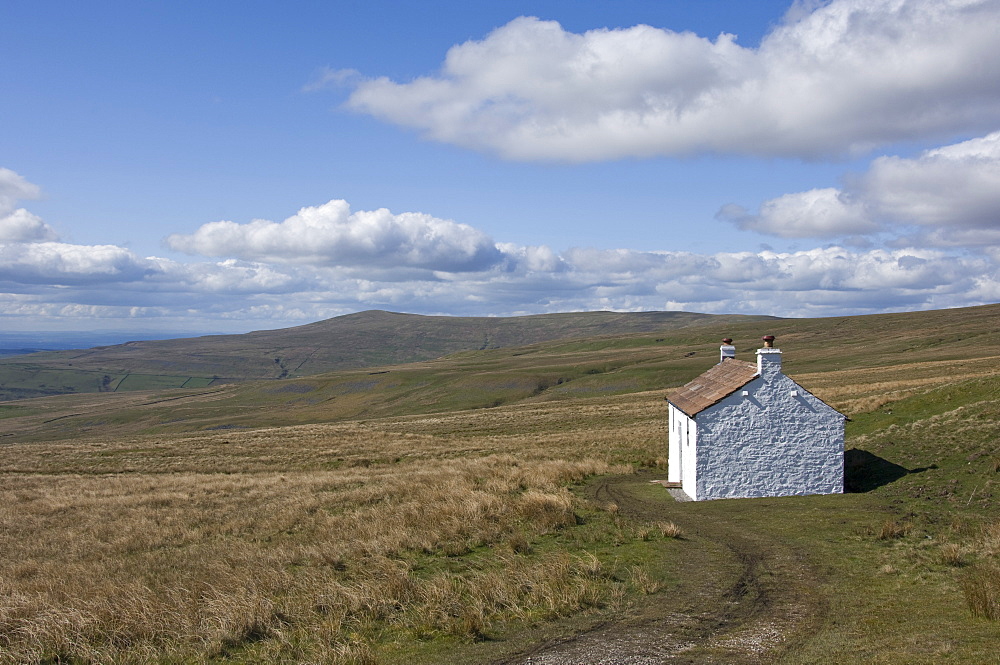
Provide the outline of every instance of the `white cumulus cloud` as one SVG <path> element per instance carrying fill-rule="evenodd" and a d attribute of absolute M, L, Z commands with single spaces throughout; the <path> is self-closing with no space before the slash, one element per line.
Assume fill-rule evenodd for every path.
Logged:
<path fill-rule="evenodd" d="M 19 208 L 0 218 L 0 243 L 7 242 L 45 242 L 58 240 L 58 234 L 40 218 L 23 208 Z"/>
<path fill-rule="evenodd" d="M 935 244 L 993 244 L 1000 229 L 1000 131 L 986 136 L 925 152 L 914 160 L 895 157 L 880 157 L 873 162 L 868 172 L 853 187 L 869 204 L 878 218 L 898 224 L 911 224 L 930 228 Z"/>
<path fill-rule="evenodd" d="M 0 282 L 6 281 L 15 283 L 60 285 L 73 284 L 104 284 L 110 282 L 140 281 L 154 270 L 150 264 L 126 249 L 111 245 L 77 245 L 54 242 L 35 242 L 31 243 L 0 243 Z"/>
<path fill-rule="evenodd" d="M 53 241 L 58 239 L 56 232 L 38 217 L 25 209 L 16 207 L 18 200 L 37 199 L 41 193 L 40 187 L 27 181 L 24 177 L 9 169 L 0 168 L 0 242 L 38 242 Z"/>
<path fill-rule="evenodd" d="M 843 193 L 834 188 L 824 188 L 789 194 L 762 203 L 759 214 L 751 214 L 743 207 L 733 204 L 725 205 L 720 211 L 718 217 L 734 223 L 740 228 L 789 238 L 834 237 L 852 234 L 869 233 L 878 230 L 878 225 L 873 221 L 863 205 L 846 198 Z"/>
<path fill-rule="evenodd" d="M 25 199 L 38 199 L 41 189 L 10 169 L 0 168 L 0 283 L 8 288 L 49 286 L 62 287 L 70 285 L 102 285 L 110 283 L 137 282 L 158 271 L 157 267 L 148 261 L 140 258 L 127 249 L 112 245 L 78 245 L 59 242 L 56 232 L 40 218 L 23 208 L 16 208 L 18 201 Z"/>
<path fill-rule="evenodd" d="M 485 270 L 501 260 L 502 255 L 488 235 L 470 226 L 420 213 L 393 214 L 387 209 L 352 212 L 347 201 L 333 200 L 320 206 L 302 208 L 297 214 L 279 223 L 258 219 L 245 225 L 223 220 L 206 224 L 190 235 L 173 234 L 166 240 L 170 248 L 192 254 L 219 257 L 233 257 L 254 261 L 284 261 L 325 266 L 355 266 L 415 268 L 451 272 Z"/>
<path fill-rule="evenodd" d="M 721 34 L 713 39 L 644 25 L 569 33 L 556 22 L 521 16 L 484 37 L 451 47 L 439 73 L 401 83 L 382 77 L 357 82 L 346 106 L 390 122 L 418 129 L 429 139 L 500 154 L 508 159 L 582 161 L 704 152 L 809 157 L 858 153 L 895 141 L 993 129 L 1000 115 L 1000 62 L 996 57 L 996 31 L 1000 21 L 1000 4 L 992 0 L 834 0 L 807 12 L 801 4 L 755 48 L 741 47 L 733 35 Z"/>
<path fill-rule="evenodd" d="M 29 182 L 21 175 L 7 168 L 0 168 L 0 214 L 10 214 L 18 200 L 39 198 L 41 191 L 39 187 Z"/>
<path fill-rule="evenodd" d="M 847 178 L 843 189 L 827 188 L 787 194 L 764 202 L 755 214 L 736 204 L 725 205 L 717 216 L 745 229 L 787 238 L 829 237 L 859 235 L 889 230 L 903 237 L 896 245 L 987 247 L 1000 242 L 1000 131 L 986 136 L 926 151 L 913 158 L 886 156 L 875 158 L 867 172 Z"/>

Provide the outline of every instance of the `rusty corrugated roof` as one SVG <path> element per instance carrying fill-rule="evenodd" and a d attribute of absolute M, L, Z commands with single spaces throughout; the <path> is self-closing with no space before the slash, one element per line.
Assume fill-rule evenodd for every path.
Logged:
<path fill-rule="evenodd" d="M 671 393 L 667 398 L 670 403 L 691 417 L 726 397 L 745 385 L 757 375 L 757 364 L 729 358 L 714 366 L 690 382 Z"/>

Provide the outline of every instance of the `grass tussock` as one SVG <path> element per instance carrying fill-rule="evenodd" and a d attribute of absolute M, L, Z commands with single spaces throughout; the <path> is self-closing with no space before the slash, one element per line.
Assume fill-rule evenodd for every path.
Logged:
<path fill-rule="evenodd" d="M 960 545 L 955 543 L 946 543 L 940 547 L 940 557 L 941 563 L 947 566 L 957 567 L 961 567 L 967 564 L 965 549 Z"/>
<path fill-rule="evenodd" d="M 901 522 L 890 519 L 884 521 L 875 531 L 875 535 L 876 539 L 884 541 L 890 540 L 894 540 L 903 538 L 911 531 L 912 525 L 906 522 Z"/>
<path fill-rule="evenodd" d="M 992 521 L 981 526 L 974 537 L 967 544 L 963 551 L 962 565 L 967 565 L 970 558 L 975 557 L 976 561 L 965 572 L 961 578 L 960 583 L 968 608 L 974 616 L 996 621 L 1000 619 L 1000 551 L 1000 522 Z"/>
<path fill-rule="evenodd" d="M 330 652 L 330 656 L 327 662 L 331 665 L 379 665 L 379 661 L 371 645 L 367 642 L 363 641 L 354 640 L 344 643 L 339 643 L 332 645 Z"/>
<path fill-rule="evenodd" d="M 629 570 L 628 578 L 631 585 L 640 591 L 645 594 L 652 594 L 660 591 L 663 587 L 662 582 L 649 574 L 645 569 L 638 567 L 634 567 Z"/>
<path fill-rule="evenodd" d="M 979 617 L 995 621 L 1000 620 L 1000 568 L 994 563 L 981 563 L 971 568 L 964 576 L 961 582 L 967 605 L 973 615 Z"/>
<path fill-rule="evenodd" d="M 684 536 L 684 532 L 679 526 L 672 522 L 658 522 L 656 526 L 660 534 L 665 538 L 679 539 Z"/>

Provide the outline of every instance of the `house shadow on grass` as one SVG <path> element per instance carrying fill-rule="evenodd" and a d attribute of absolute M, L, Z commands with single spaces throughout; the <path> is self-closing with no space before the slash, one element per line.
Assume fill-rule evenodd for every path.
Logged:
<path fill-rule="evenodd" d="M 902 466 L 889 461 L 862 449 L 853 448 L 845 451 L 844 460 L 845 471 L 844 490 L 850 493 L 865 493 L 898 480 L 906 475 L 920 473 L 936 467 L 936 465 L 909 470 Z"/>

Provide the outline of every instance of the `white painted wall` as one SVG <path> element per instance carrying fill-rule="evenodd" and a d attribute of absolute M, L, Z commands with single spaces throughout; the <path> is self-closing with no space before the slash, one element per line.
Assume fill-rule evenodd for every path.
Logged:
<path fill-rule="evenodd" d="M 687 488 L 687 467 L 683 466 L 685 492 L 699 500 L 707 499 L 841 493 L 843 487 L 844 417 L 780 372 L 780 355 L 772 367 L 768 366 L 770 357 L 761 358 L 763 375 L 752 380 L 748 385 L 697 415 L 698 427 L 696 487 L 693 495 Z"/>
<path fill-rule="evenodd" d="M 668 481 L 682 483 L 682 489 L 693 499 L 697 499 L 697 468 L 696 464 L 697 448 L 697 422 L 668 402 L 669 408 L 668 461 Z"/>
<path fill-rule="evenodd" d="M 698 477 L 698 470 L 697 461 L 700 453 L 699 442 L 699 431 L 697 419 L 685 416 L 683 438 L 683 444 L 681 448 L 682 488 L 687 495 L 694 500 L 699 500 Z"/>
<path fill-rule="evenodd" d="M 680 420 L 682 417 L 687 418 L 684 414 L 672 404 L 668 403 L 668 408 L 669 416 L 668 421 L 669 425 L 668 440 L 668 482 L 680 482 L 682 477 L 680 452 L 681 442 L 681 432 Z"/>

